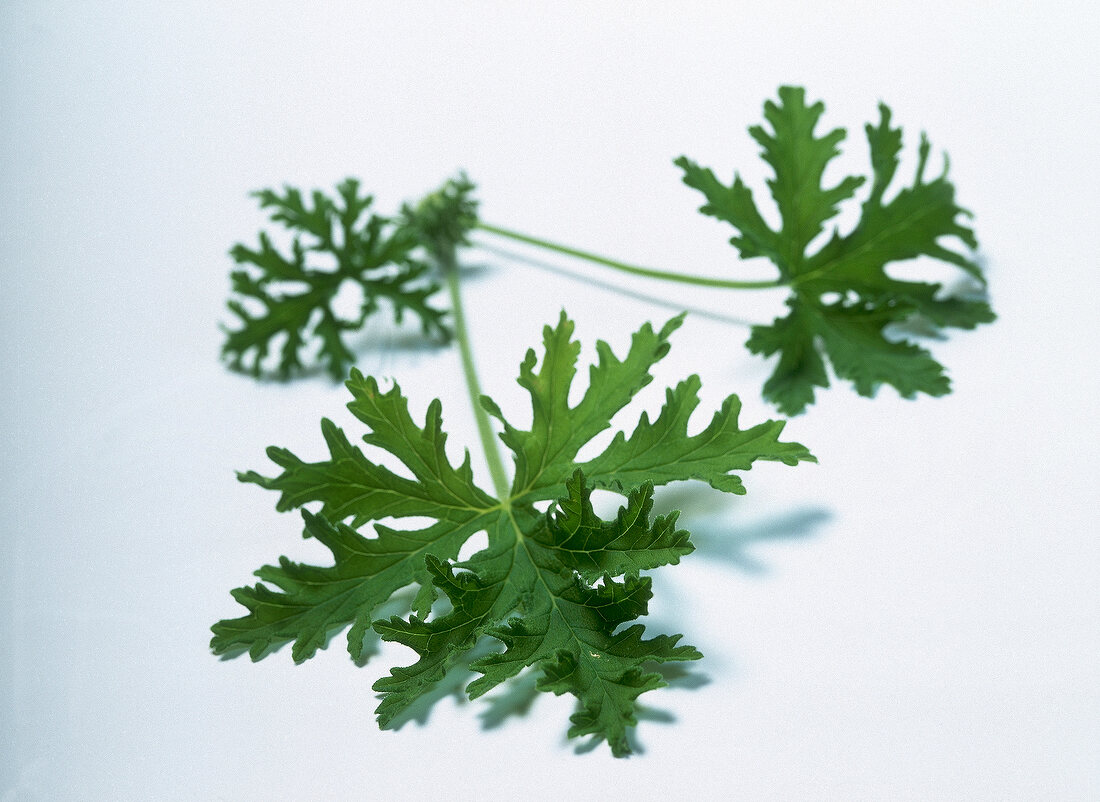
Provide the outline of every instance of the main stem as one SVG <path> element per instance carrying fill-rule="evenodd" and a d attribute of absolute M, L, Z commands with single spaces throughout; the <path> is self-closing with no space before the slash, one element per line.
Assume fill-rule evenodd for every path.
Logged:
<path fill-rule="evenodd" d="M 592 253 L 545 240 L 504 228 L 485 223 L 478 223 L 478 228 L 486 232 L 609 267 L 627 273 L 664 280 L 715 288 L 738 289 L 766 289 L 784 286 L 784 282 L 777 280 L 755 281 L 740 281 L 717 279 L 658 270 L 628 264 Z"/>
<path fill-rule="evenodd" d="M 509 494 L 509 484 L 496 442 L 496 437 L 487 414 L 479 401 L 482 394 L 475 366 L 461 299 L 457 264 L 453 254 L 440 258 L 440 263 L 446 278 L 449 291 L 456 339 L 459 347 L 466 385 L 479 433 L 484 454 L 498 499 L 505 501 Z"/>

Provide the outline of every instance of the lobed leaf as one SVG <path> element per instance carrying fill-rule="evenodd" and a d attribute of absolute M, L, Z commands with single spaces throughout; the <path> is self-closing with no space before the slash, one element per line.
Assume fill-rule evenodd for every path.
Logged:
<path fill-rule="evenodd" d="M 309 354 L 336 379 L 343 379 L 355 356 L 345 342 L 345 334 L 362 328 L 367 318 L 379 311 L 382 298 L 390 305 L 399 324 L 407 313 L 419 318 L 424 335 L 446 341 L 450 336 L 444 312 L 428 302 L 440 286 L 431 278 L 428 265 L 416 258 L 415 250 L 423 245 L 411 228 L 369 213 L 373 197 L 361 194 L 358 181 L 350 178 L 337 185 L 335 199 L 315 190 L 308 202 L 297 188 L 287 187 L 281 192 L 267 189 L 254 193 L 273 222 L 282 224 L 293 236 L 289 256 L 279 252 L 266 232 L 260 232 L 258 250 L 237 243 L 229 253 L 241 268 L 230 274 L 234 296 L 227 304 L 241 325 L 227 332 L 222 352 L 231 368 L 260 376 L 270 352 L 278 348 L 276 373 L 283 379 L 306 368 Z M 343 285 L 349 282 L 359 285 L 364 297 L 356 318 L 343 319 L 334 310 L 334 300 Z M 326 254 L 336 267 L 319 267 L 315 254 Z"/>
<path fill-rule="evenodd" d="M 607 740 L 616 755 L 626 754 L 638 695 L 663 684 L 648 663 L 699 658 L 697 650 L 677 644 L 680 636 L 643 637 L 643 624 L 620 628 L 646 614 L 652 584 L 641 572 L 676 563 L 693 550 L 687 532 L 676 528 L 677 513 L 652 518 L 654 485 L 695 477 L 729 492 L 744 492 L 733 471 L 746 470 L 757 460 L 814 460 L 803 446 L 777 440 L 783 424 L 777 420 L 740 430 L 737 398 L 731 395 L 700 434 L 688 435 L 688 422 L 698 403 L 699 378 L 692 377 L 667 394 L 664 410 L 652 424 L 644 414 L 632 434 L 617 433 L 605 452 L 579 467 L 575 456 L 651 379 L 650 368 L 668 352 L 668 337 L 682 321 L 679 316 L 658 330 L 647 324 L 634 334 L 628 354 L 621 358 L 600 342 L 585 393 L 574 407 L 568 403 L 579 351 L 571 321 L 563 314 L 556 327 L 546 327 L 541 360 L 531 351 L 521 364 L 519 380 L 532 401 L 532 424 L 526 431 L 513 426 L 489 397 L 482 402 L 502 422 L 501 440 L 513 451 L 516 474 L 508 498 L 495 499 L 475 485 L 468 456 L 456 467 L 447 459 L 440 402 L 430 403 L 422 425 L 413 419 L 399 387 L 382 392 L 375 380 L 352 371 L 349 409 L 367 427 L 364 444 L 398 459 L 413 477 L 400 476 L 371 458 L 330 421 L 321 422 L 331 458 L 310 464 L 281 447 L 268 452 L 283 472 L 271 478 L 249 471 L 239 478 L 279 493 L 279 510 L 318 504 L 318 513 L 303 512 L 307 534 L 332 551 L 332 566 L 306 565 L 283 559 L 256 572 L 262 583 L 233 592 L 248 614 L 215 625 L 212 646 L 218 654 L 247 649 L 258 660 L 281 642 L 293 641 L 296 661 L 311 656 L 335 630 L 350 626 L 349 651 L 358 658 L 369 625 L 385 639 L 405 644 L 418 655 L 411 665 L 398 667 L 374 686 L 383 696 L 377 711 L 381 726 L 389 725 L 470 654 L 481 638 L 495 639 L 504 650 L 475 660 L 470 667 L 482 675 L 466 689 L 473 699 L 530 666 L 540 672 L 539 689 L 578 697 L 571 735 L 593 734 Z M 412 616 L 373 620 L 372 612 L 405 586 L 419 586 Z M 621 493 L 626 501 L 613 521 L 599 519 L 590 502 L 595 486 Z M 467 539 L 484 531 L 489 545 L 463 562 L 455 561 Z M 382 525 L 381 519 L 413 517 L 432 519 L 427 527 L 405 530 Z M 430 607 L 440 592 L 451 602 L 451 612 L 433 618 Z M 535 501 L 554 501 L 545 514 L 534 508 Z M 356 530 L 373 524 L 374 537 Z"/>
<path fill-rule="evenodd" d="M 819 102 L 807 106 L 804 89 L 782 86 L 778 103 L 767 101 L 764 114 L 771 130 L 759 125 L 749 129 L 774 175 L 768 182 L 782 222 L 778 232 L 764 222 L 749 190 L 738 176 L 728 188 L 709 171 L 682 156 L 676 163 L 684 172 L 684 182 L 707 197 L 700 211 L 730 224 L 739 232 L 731 241 L 744 258 L 767 257 L 777 266 L 782 282 L 791 287 L 790 314 L 766 326 L 755 326 L 746 345 L 751 352 L 779 358 L 763 394 L 785 414 L 797 414 L 814 401 L 815 388 L 828 386 L 826 357 L 838 377 L 851 380 L 859 394 L 871 396 L 881 384 L 893 385 L 904 398 L 923 393 L 938 397 L 951 389 L 943 367 L 922 347 L 887 336 L 890 325 L 924 319 L 935 334 L 947 327 L 970 329 L 996 318 L 981 293 L 986 285 L 981 269 L 971 253 L 978 247 L 967 211 L 958 205 L 946 170 L 929 182 L 924 177 L 931 146 L 922 135 L 917 169 L 912 184 L 887 197 L 901 158 L 902 130 L 891 125 L 891 109 L 880 103 L 878 125 L 866 125 L 871 165 L 871 186 L 857 225 L 845 235 L 836 230 L 816 252 L 808 250 L 827 224 L 867 178 L 849 175 L 831 187 L 822 186 L 825 170 L 838 153 L 846 132 L 836 128 L 821 136 L 814 134 L 825 107 Z M 979 287 L 970 297 L 949 297 L 940 283 L 896 280 L 887 273 L 888 265 L 923 257 L 935 259 L 960 267 Z"/>

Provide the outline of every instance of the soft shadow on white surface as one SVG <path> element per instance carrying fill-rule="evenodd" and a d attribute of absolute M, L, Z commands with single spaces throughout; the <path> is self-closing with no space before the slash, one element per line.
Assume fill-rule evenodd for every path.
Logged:
<path fill-rule="evenodd" d="M 731 568 L 736 568 L 749 575 L 764 576 L 768 573 L 767 563 L 759 554 L 768 544 L 805 541 L 817 535 L 819 529 L 834 518 L 832 512 L 822 507 L 797 508 L 777 513 L 768 518 L 747 522 L 707 514 L 723 502 L 721 495 L 709 488 L 693 484 L 679 483 L 670 488 L 663 489 L 657 497 L 657 513 L 673 509 L 681 510 L 680 526 L 689 528 L 696 551 L 688 558 L 713 562 Z"/>

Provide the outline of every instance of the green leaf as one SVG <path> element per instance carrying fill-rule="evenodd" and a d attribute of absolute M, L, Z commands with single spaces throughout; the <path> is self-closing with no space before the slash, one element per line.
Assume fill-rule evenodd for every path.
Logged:
<path fill-rule="evenodd" d="M 414 420 L 398 387 L 383 392 L 374 379 L 352 372 L 350 411 L 367 426 L 365 453 L 328 420 L 321 425 L 331 458 L 311 464 L 278 447 L 268 453 L 283 472 L 273 478 L 245 472 L 239 478 L 278 492 L 281 511 L 316 504 L 318 513 L 304 512 L 307 534 L 332 551 L 333 565 L 313 567 L 284 559 L 257 572 L 262 583 L 233 592 L 248 614 L 215 624 L 212 647 L 217 654 L 247 651 L 257 660 L 283 641 L 293 641 L 296 661 L 312 656 L 334 631 L 350 626 L 349 651 L 358 659 L 367 627 L 414 650 L 418 659 L 393 671 L 374 686 L 384 695 L 378 711 L 380 725 L 389 725 L 455 666 L 466 662 L 479 639 L 494 639 L 503 650 L 473 661 L 471 668 L 482 675 L 467 688 L 473 698 L 531 666 L 539 672 L 542 691 L 573 694 L 579 702 L 569 734 L 606 738 L 616 756 L 628 753 L 627 733 L 636 721 L 636 697 L 663 684 L 648 664 L 699 658 L 698 652 L 672 636 L 643 637 L 643 624 L 629 624 L 645 614 L 652 587 L 643 572 L 676 563 L 693 550 L 686 532 L 676 528 L 677 513 L 653 517 L 653 486 L 694 477 L 730 493 L 745 492 L 733 471 L 747 470 L 756 460 L 814 460 L 802 445 L 778 441 L 783 422 L 772 421 L 740 430 L 737 398 L 730 395 L 700 434 L 688 435 L 688 422 L 698 404 L 699 380 L 693 376 L 668 393 L 661 414 L 651 423 L 644 413 L 632 433 L 618 432 L 603 453 L 579 466 L 575 457 L 650 380 L 650 368 L 669 351 L 668 338 L 682 320 L 676 317 L 658 331 L 648 324 L 635 333 L 624 358 L 599 342 L 587 389 L 574 407 L 568 403 L 579 351 L 571 322 L 563 314 L 556 327 L 546 327 L 541 361 L 532 351 L 522 362 L 519 381 L 531 398 L 531 428 L 516 428 L 489 397 L 482 400 L 503 425 L 502 441 L 513 451 L 516 474 L 508 498 L 494 499 L 474 483 L 468 456 L 457 467 L 447 458 L 440 403 L 430 403 L 423 424 Z M 409 584 L 419 587 L 413 615 L 374 621 L 372 612 Z M 591 494 L 596 486 L 622 494 L 625 502 L 614 520 L 601 520 L 592 509 Z M 463 562 L 455 560 L 469 537 L 484 532 L 489 545 Z M 380 522 L 403 518 L 430 519 L 430 525 L 398 530 Z M 370 456 L 378 451 L 398 460 L 409 474 L 400 475 Z M 451 612 L 433 617 L 431 606 L 440 592 L 451 602 Z M 553 500 L 546 513 L 534 507 L 541 500 Z"/>
<path fill-rule="evenodd" d="M 878 125 L 866 125 L 871 165 L 871 187 L 857 223 L 846 235 L 835 229 L 815 252 L 810 247 L 847 200 L 867 181 L 864 177 L 847 177 L 827 188 L 822 179 L 846 134 L 837 128 L 821 136 L 814 134 L 825 107 L 819 102 L 807 106 L 803 89 L 785 86 L 779 90 L 779 103 L 766 102 L 764 114 L 770 129 L 758 125 L 750 129 L 774 175 L 768 182 L 782 222 L 778 231 L 768 226 L 739 175 L 729 188 L 685 156 L 677 160 L 687 185 L 702 192 L 708 201 L 699 211 L 731 224 L 739 233 L 731 240 L 743 258 L 768 257 L 791 290 L 789 315 L 767 326 L 755 326 L 746 345 L 753 353 L 779 358 L 763 394 L 786 414 L 797 414 L 814 401 L 815 387 L 827 387 L 826 357 L 837 377 L 851 380 L 859 394 L 871 396 L 881 384 L 893 385 L 903 397 L 944 395 L 951 389 L 943 367 L 924 349 L 900 337 L 897 325 L 921 323 L 935 336 L 948 327 L 971 329 L 996 318 L 983 295 L 985 279 L 972 254 L 978 243 L 968 223 L 969 213 L 958 204 L 946 169 L 930 182 L 924 178 L 931 147 L 922 134 L 913 183 L 887 197 L 901 158 L 902 130 L 891 125 L 891 109 L 880 103 Z M 927 257 L 960 267 L 975 286 L 952 297 L 940 283 L 896 280 L 887 273 L 889 264 Z"/>
<path fill-rule="evenodd" d="M 230 275 L 234 297 L 227 304 L 241 325 L 227 332 L 222 354 L 232 368 L 260 376 L 272 349 L 279 350 L 274 372 L 284 379 L 306 368 L 311 357 L 337 379 L 343 379 L 355 357 L 345 343 L 345 333 L 361 329 L 367 318 L 379 311 L 384 298 L 399 324 L 407 313 L 419 318 L 423 334 L 445 341 L 451 336 L 443 312 L 428 302 L 439 288 L 427 264 L 416 257 L 415 251 L 423 244 L 413 229 L 368 212 L 373 198 L 361 194 L 358 181 L 349 178 L 337 186 L 335 199 L 315 190 L 308 202 L 297 188 L 287 187 L 281 192 L 268 189 L 254 193 L 273 221 L 282 225 L 293 235 L 288 256 L 280 251 L 266 232 L 261 232 L 256 250 L 237 243 L 229 253 L 241 267 Z M 362 288 L 363 301 L 355 319 L 340 318 L 332 304 L 342 286 L 350 282 Z M 314 264 L 322 253 L 335 267 Z"/>
<path fill-rule="evenodd" d="M 519 430 L 507 422 L 491 398 L 482 399 L 486 410 L 501 421 L 504 430 L 500 438 L 515 454 L 516 469 L 512 492 L 514 498 L 530 501 L 557 497 L 562 492 L 561 479 L 572 471 L 577 451 L 609 426 L 611 418 L 627 404 L 639 390 L 653 380 L 648 369 L 669 351 L 668 336 L 682 324 L 683 315 L 673 318 L 657 333 L 648 322 L 633 335 L 631 347 L 625 359 L 619 360 L 605 341 L 597 342 L 598 362 L 590 368 L 588 388 L 577 407 L 569 408 L 568 400 L 575 375 L 580 342 L 572 340 L 573 326 L 563 312 L 557 326 L 544 328 L 544 357 L 540 365 L 533 349 L 529 350 L 520 368 L 519 384 L 531 395 L 532 421 L 530 430 Z"/>
<path fill-rule="evenodd" d="M 467 690 L 473 699 L 530 666 L 541 667 L 540 690 L 574 694 L 581 703 L 569 735 L 595 734 L 606 739 L 617 757 L 629 753 L 626 731 L 635 724 L 635 700 L 641 692 L 663 686 L 660 676 L 645 670 L 647 663 L 698 659 L 701 655 L 692 647 L 676 645 L 680 636 L 642 639 L 643 626 L 636 625 L 616 635 L 618 626 L 645 614 L 651 593 L 649 577 L 640 577 L 637 570 L 673 563 L 692 550 L 686 533 L 675 529 L 675 514 L 648 521 L 653 485 L 634 490 L 614 522 L 603 522 L 593 515 L 583 474 L 578 470 L 568 483 L 568 495 L 549 513 L 540 517 L 529 510 L 504 517 L 488 553 L 458 566 L 471 572 L 455 575 L 455 566 L 431 563 L 437 586 L 450 598 L 454 611 L 433 621 L 392 619 L 378 626 L 384 638 L 401 642 L 417 651 L 421 659 L 410 667 L 398 669 L 374 686 L 386 695 L 378 714 L 383 726 L 425 690 L 425 679 L 438 680 L 449 664 L 446 656 L 469 650 L 479 637 L 488 634 L 504 644 L 505 650 L 476 660 L 471 667 L 482 675 Z"/>

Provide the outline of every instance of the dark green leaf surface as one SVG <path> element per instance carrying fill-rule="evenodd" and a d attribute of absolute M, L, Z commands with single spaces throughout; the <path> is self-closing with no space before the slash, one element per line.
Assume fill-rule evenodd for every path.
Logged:
<path fill-rule="evenodd" d="M 287 186 L 282 193 L 267 189 L 255 194 L 274 222 L 281 224 L 293 234 L 289 256 L 277 249 L 268 233 L 261 233 L 256 250 L 239 243 L 229 253 L 241 268 L 230 274 L 234 297 L 227 305 L 239 321 L 239 328 L 228 330 L 222 353 L 232 368 L 260 376 L 269 353 L 276 351 L 275 371 L 282 379 L 305 368 L 313 359 L 337 379 L 344 379 L 354 356 L 345 343 L 345 333 L 360 329 L 368 317 L 378 311 L 385 299 L 399 323 L 407 313 L 418 317 L 424 334 L 444 341 L 451 335 L 443 312 L 428 303 L 440 286 L 430 277 L 429 265 L 416 259 L 414 251 L 422 244 L 414 230 L 368 212 L 373 198 L 361 194 L 358 182 L 350 178 L 338 185 L 335 199 L 315 190 L 308 202 L 299 190 Z M 343 319 L 334 311 L 333 302 L 342 286 L 350 281 L 361 288 L 363 300 L 355 319 Z M 314 264 L 322 254 L 336 267 Z"/>
<path fill-rule="evenodd" d="M 262 583 L 233 592 L 248 614 L 215 624 L 212 646 L 217 654 L 247 649 L 256 660 L 280 643 L 292 641 L 296 661 L 312 656 L 333 631 L 350 626 L 349 650 L 359 658 L 367 627 L 416 651 L 417 659 L 380 680 L 379 722 L 385 726 L 432 687 L 484 637 L 495 639 L 503 649 L 471 664 L 482 676 L 467 688 L 473 698 L 531 666 L 540 673 L 539 688 L 578 697 L 571 734 L 604 737 L 616 755 L 628 753 L 627 732 L 635 722 L 637 696 L 663 684 L 646 664 L 698 658 L 696 649 L 678 644 L 679 636 L 644 637 L 641 623 L 619 628 L 645 614 L 652 589 L 643 572 L 674 563 L 692 550 L 687 533 L 676 528 L 676 514 L 652 518 L 652 486 L 695 477 L 727 492 L 744 492 L 733 471 L 747 470 L 757 460 L 814 460 L 804 446 L 778 441 L 783 423 L 774 421 L 740 430 L 737 397 L 730 396 L 699 435 L 688 435 L 688 420 L 698 403 L 698 378 L 691 377 L 669 393 L 655 422 L 643 415 L 632 433 L 619 432 L 603 453 L 579 467 L 574 457 L 650 379 L 650 369 L 668 350 L 668 337 L 681 322 L 678 317 L 658 331 L 647 324 L 634 335 L 629 352 L 621 359 L 600 342 L 585 393 L 573 408 L 567 402 L 579 351 L 571 322 L 563 315 L 557 326 L 545 328 L 542 360 L 531 351 L 520 366 L 519 384 L 531 395 L 531 428 L 515 428 L 489 398 L 482 401 L 503 424 L 502 440 L 513 451 L 516 474 L 507 499 L 495 499 L 475 485 L 467 456 L 457 468 L 447 458 L 439 401 L 430 403 L 423 426 L 410 417 L 407 401 L 396 386 L 383 393 L 374 380 L 352 372 L 350 411 L 367 426 L 366 446 L 398 458 L 413 478 L 394 473 L 355 445 L 331 422 L 321 424 L 331 458 L 311 464 L 278 447 L 268 452 L 283 473 L 269 479 L 249 471 L 240 478 L 279 492 L 279 510 L 318 504 L 318 513 L 304 512 L 307 534 L 332 551 L 333 565 L 313 567 L 283 559 L 256 572 Z M 412 616 L 374 621 L 372 613 L 401 587 L 419 586 Z M 595 486 L 621 493 L 626 501 L 613 521 L 600 520 L 589 500 Z M 462 545 L 477 532 L 487 533 L 488 547 L 463 562 L 455 562 Z M 381 525 L 380 520 L 415 517 L 434 523 L 407 530 Z M 440 592 L 452 603 L 451 612 L 433 618 L 430 607 Z M 554 500 L 548 512 L 539 513 L 535 501 Z M 373 522 L 373 533 L 357 531 Z"/>
<path fill-rule="evenodd" d="M 891 384 L 904 397 L 945 395 L 951 388 L 943 367 L 923 348 L 902 339 L 890 325 L 923 320 L 934 332 L 947 327 L 970 329 L 995 318 L 984 297 L 984 277 L 972 254 L 978 244 L 968 223 L 969 213 L 958 205 L 946 169 L 931 181 L 924 177 L 931 146 L 922 135 L 914 181 L 886 198 L 900 161 L 902 130 L 891 126 L 891 109 L 880 103 L 878 125 L 866 125 L 872 170 L 871 186 L 858 223 L 845 235 L 837 230 L 813 253 L 809 247 L 867 179 L 848 176 L 832 186 L 823 186 L 823 176 L 845 136 L 844 129 L 834 129 L 819 137 L 815 131 L 825 108 L 822 103 L 806 104 L 804 89 L 783 86 L 779 91 L 779 103 L 766 102 L 764 114 L 769 127 L 757 126 L 750 129 L 774 175 L 768 182 L 782 222 L 776 231 L 761 216 L 750 190 L 737 175 L 730 187 L 684 156 L 675 162 L 684 170 L 684 183 L 702 192 L 707 201 L 699 211 L 730 224 L 739 232 L 731 241 L 743 258 L 766 257 L 777 266 L 781 281 L 791 287 L 790 314 L 768 326 L 755 326 L 746 346 L 755 353 L 779 358 L 763 394 L 786 414 L 797 414 L 813 401 L 815 388 L 829 386 L 825 358 L 838 378 L 849 379 L 861 395 L 872 395 L 880 384 Z M 963 270 L 976 284 L 969 296 L 948 297 L 939 283 L 897 280 L 887 273 L 888 265 L 921 257 L 945 261 Z"/>

